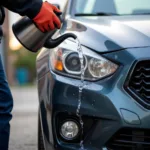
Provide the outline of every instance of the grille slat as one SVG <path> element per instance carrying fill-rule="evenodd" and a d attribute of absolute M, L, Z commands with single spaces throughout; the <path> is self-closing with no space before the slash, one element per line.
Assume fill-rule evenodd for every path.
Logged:
<path fill-rule="evenodd" d="M 148 109 L 150 109 L 150 80 L 150 60 L 144 60 L 146 61 L 141 61 L 137 63 L 131 76 L 127 86 L 128 90 L 131 94 L 132 95 L 133 95 L 138 102 Z"/>
<path fill-rule="evenodd" d="M 135 141 L 131 141 L 121 140 L 114 140 L 114 142 L 116 142 L 126 144 L 136 144 L 137 142 L 138 141 L 133 142 Z M 150 145 L 150 143 L 142 142 L 138 142 L 138 144 L 146 145 Z"/>
<path fill-rule="evenodd" d="M 106 146 L 110 150 L 146 150 L 150 149 L 150 130 L 134 129 L 129 128 L 126 128 L 119 130 L 109 141 Z"/>
<path fill-rule="evenodd" d="M 144 71 L 148 71 L 149 72 L 150 70 L 149 66 L 147 69 L 146 66 L 142 66 L 142 67 L 139 66 L 136 71 L 139 72 Z"/>
<path fill-rule="evenodd" d="M 149 95 L 150 93 L 149 94 L 150 90 L 150 89 L 148 89 L 142 86 L 143 87 L 139 87 L 141 88 L 136 90 L 138 92 L 143 92 L 141 91 L 148 92 Z"/>
<path fill-rule="evenodd" d="M 137 135 L 136 137 L 141 138 L 149 138 L 150 140 L 150 136 L 141 135 Z M 120 134 L 120 136 L 126 137 L 130 137 L 129 138 L 133 136 L 133 135 Z"/>
<path fill-rule="evenodd" d="M 150 86 L 150 82 L 146 81 L 148 82 L 144 81 L 144 79 L 142 79 L 138 82 L 136 81 L 132 81 L 132 85 L 139 86 L 146 85 Z"/>
<path fill-rule="evenodd" d="M 142 71 L 138 73 L 135 73 L 135 79 L 142 79 L 143 78 L 148 79 L 150 75 L 150 74 L 146 72 L 142 72 Z"/>
<path fill-rule="evenodd" d="M 117 147 L 115 146 L 122 148 L 120 147 L 131 148 L 135 148 L 135 146 L 128 145 L 118 144 L 112 144 L 112 146 L 114 146 Z M 121 150 L 121 149 L 120 148 L 120 150 Z"/>
<path fill-rule="evenodd" d="M 142 77 L 146 78 L 150 78 L 150 75 L 145 75 L 147 74 L 140 73 L 140 75 L 136 75 L 135 78 L 137 79 L 141 79 Z"/>

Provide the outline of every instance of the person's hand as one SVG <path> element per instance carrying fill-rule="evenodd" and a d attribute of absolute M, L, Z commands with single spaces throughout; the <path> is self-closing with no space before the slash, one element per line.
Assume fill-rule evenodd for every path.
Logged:
<path fill-rule="evenodd" d="M 58 28 L 58 30 L 61 26 L 61 22 L 59 18 L 58 18 L 56 14 L 60 14 L 61 16 L 61 12 L 58 8 L 51 4 L 47 2 L 43 2 L 43 4 L 40 11 L 36 17 L 34 18 L 33 19 L 34 22 L 41 31 L 44 32 L 48 31 L 53 30 L 56 28 Z"/>

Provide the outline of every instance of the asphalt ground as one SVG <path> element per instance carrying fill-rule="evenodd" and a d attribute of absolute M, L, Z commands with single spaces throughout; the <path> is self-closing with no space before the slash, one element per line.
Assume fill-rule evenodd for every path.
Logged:
<path fill-rule="evenodd" d="M 11 122 L 11 132 L 10 139 L 9 150 L 37 150 L 37 117 L 38 103 L 38 99 L 36 87 L 27 87 L 23 88 L 17 87 L 19 88 L 11 88 L 12 93 L 14 100 L 13 118 Z"/>

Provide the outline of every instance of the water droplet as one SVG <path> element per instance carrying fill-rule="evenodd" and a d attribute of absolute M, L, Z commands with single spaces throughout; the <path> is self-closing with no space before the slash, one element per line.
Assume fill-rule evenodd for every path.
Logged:
<path fill-rule="evenodd" d="M 115 55 L 115 59 L 118 59 L 118 57 L 119 56 Z"/>

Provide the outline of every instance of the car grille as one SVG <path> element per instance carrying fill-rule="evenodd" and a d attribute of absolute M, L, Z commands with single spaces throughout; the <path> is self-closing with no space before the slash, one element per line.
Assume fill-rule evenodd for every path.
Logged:
<path fill-rule="evenodd" d="M 150 150 L 150 132 L 149 130 L 135 129 L 129 129 L 125 128 L 127 129 L 122 129 L 114 135 L 112 139 L 108 142 L 107 147 L 110 150 Z"/>
<path fill-rule="evenodd" d="M 131 77 L 128 85 L 128 89 L 131 91 L 134 96 L 138 97 L 140 103 L 144 105 L 145 107 L 149 109 L 150 107 L 150 61 L 140 61 L 136 66 Z"/>

